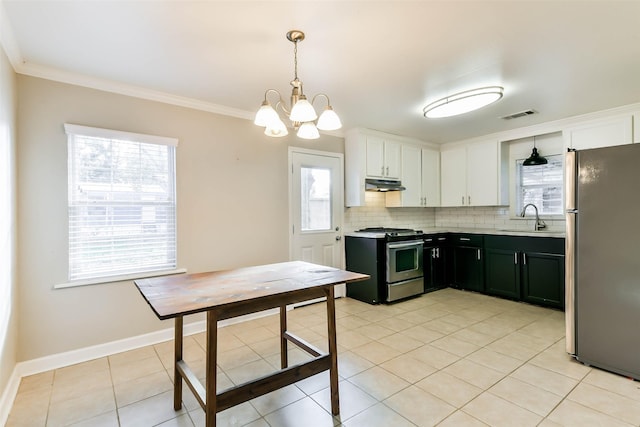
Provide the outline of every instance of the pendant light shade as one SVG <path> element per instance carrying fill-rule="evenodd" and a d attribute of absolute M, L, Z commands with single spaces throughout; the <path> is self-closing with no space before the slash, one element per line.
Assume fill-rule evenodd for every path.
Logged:
<path fill-rule="evenodd" d="M 535 145 L 535 137 L 533 138 L 534 144 L 534 148 L 533 146 L 532 152 L 529 158 L 525 159 L 523 162 L 523 166 L 532 166 L 543 165 L 548 163 L 547 159 L 539 155 L 539 154 Z"/>

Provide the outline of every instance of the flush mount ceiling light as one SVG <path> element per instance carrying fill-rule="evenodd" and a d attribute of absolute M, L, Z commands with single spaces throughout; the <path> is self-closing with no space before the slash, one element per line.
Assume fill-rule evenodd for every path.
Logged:
<path fill-rule="evenodd" d="M 499 86 L 490 86 L 481 88 L 460 92 L 435 101 L 424 107 L 423 111 L 425 118 L 438 118 L 454 116 L 476 110 L 497 101 L 502 98 L 504 89 Z"/>
<path fill-rule="evenodd" d="M 532 166 L 543 165 L 548 163 L 547 159 L 539 155 L 537 149 L 535 145 L 535 135 L 533 138 L 533 142 L 534 146 L 532 150 L 532 152 L 529 158 L 525 159 L 523 162 L 523 166 Z"/>
<path fill-rule="evenodd" d="M 292 87 L 290 109 L 280 94 L 276 89 L 269 89 L 265 91 L 264 100 L 255 117 L 254 124 L 265 127 L 265 135 L 273 137 L 282 137 L 288 134 L 286 125 L 280 118 L 276 109 L 280 108 L 291 122 L 293 126 L 297 131 L 297 136 L 304 139 L 319 139 L 319 130 L 336 130 L 342 127 L 341 121 L 333 109 L 328 96 L 322 93 L 315 95 L 310 103 L 303 92 L 302 82 L 298 79 L 297 66 L 297 43 L 305 39 L 305 34 L 298 30 L 292 30 L 286 33 L 286 38 L 294 44 L 294 78 L 290 83 Z M 312 104 L 318 96 L 326 98 L 327 105 L 319 118 Z M 267 98 L 269 94 L 277 94 L 278 98 L 274 109 Z"/>

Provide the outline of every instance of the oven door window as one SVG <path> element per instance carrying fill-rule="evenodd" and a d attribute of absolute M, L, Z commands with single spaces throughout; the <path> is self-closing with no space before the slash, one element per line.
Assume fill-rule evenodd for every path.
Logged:
<path fill-rule="evenodd" d="M 415 270 L 419 267 L 418 264 L 418 251 L 415 247 L 413 248 L 399 249 L 395 251 L 395 271 L 399 273 L 407 271 Z"/>

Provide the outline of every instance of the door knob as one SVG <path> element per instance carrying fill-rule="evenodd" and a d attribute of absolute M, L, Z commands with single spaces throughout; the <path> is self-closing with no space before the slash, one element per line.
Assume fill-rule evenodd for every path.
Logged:
<path fill-rule="evenodd" d="M 335 239 L 336 241 L 340 241 L 342 236 L 336 236 Z"/>

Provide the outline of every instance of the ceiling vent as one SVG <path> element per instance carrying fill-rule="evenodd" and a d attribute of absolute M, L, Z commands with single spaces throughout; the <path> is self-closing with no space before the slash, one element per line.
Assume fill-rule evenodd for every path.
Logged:
<path fill-rule="evenodd" d="M 524 111 L 518 112 L 508 115 L 500 117 L 501 119 L 508 120 L 514 119 L 531 115 L 538 113 L 534 110 L 530 109 Z"/>

